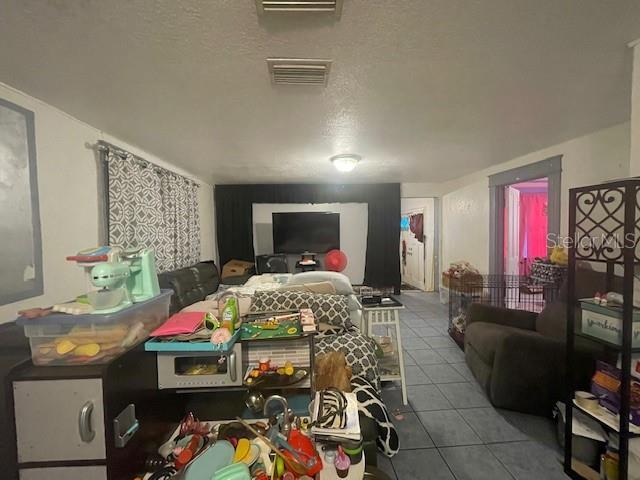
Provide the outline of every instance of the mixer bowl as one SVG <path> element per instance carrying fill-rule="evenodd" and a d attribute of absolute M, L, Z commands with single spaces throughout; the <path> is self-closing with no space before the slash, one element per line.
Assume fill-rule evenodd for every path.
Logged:
<path fill-rule="evenodd" d="M 87 297 L 94 310 L 106 310 L 114 308 L 126 302 L 126 291 L 122 288 L 116 288 L 118 289 L 108 290 L 104 289 L 87 293 Z"/>

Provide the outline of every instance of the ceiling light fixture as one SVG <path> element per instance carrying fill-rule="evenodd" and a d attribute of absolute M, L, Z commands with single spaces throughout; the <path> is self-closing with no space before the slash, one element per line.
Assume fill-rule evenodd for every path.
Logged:
<path fill-rule="evenodd" d="M 330 159 L 336 169 L 341 172 L 350 172 L 355 169 L 355 168 L 362 158 L 361 156 L 354 154 L 342 154 L 331 157 Z"/>

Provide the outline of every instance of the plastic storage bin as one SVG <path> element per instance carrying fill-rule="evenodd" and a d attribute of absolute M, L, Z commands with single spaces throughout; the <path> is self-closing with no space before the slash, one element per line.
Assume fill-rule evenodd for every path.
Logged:
<path fill-rule="evenodd" d="M 59 365 L 104 364 L 147 338 L 152 331 L 168 319 L 170 300 L 173 290 L 162 290 L 159 296 L 147 301 L 135 304 L 118 312 L 109 314 L 89 314 L 83 315 L 53 314 L 36 319 L 18 318 L 16 323 L 24 328 L 25 335 L 29 338 L 33 364 L 38 365 Z"/>

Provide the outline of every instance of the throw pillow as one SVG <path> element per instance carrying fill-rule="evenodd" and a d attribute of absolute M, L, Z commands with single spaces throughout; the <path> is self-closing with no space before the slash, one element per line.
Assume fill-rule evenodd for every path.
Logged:
<path fill-rule="evenodd" d="M 351 367 L 354 376 L 363 376 L 379 389 L 380 387 L 380 376 L 378 366 L 378 361 L 376 355 L 376 344 L 372 339 L 356 332 L 346 331 L 337 335 L 324 336 L 318 337 L 315 343 L 315 351 L 316 355 L 333 351 L 339 351 L 345 354 L 347 365 Z"/>
<path fill-rule="evenodd" d="M 348 298 L 343 295 L 319 294 L 313 295 L 313 304 L 310 308 L 313 310 L 317 323 L 321 322 L 348 329 L 351 327 L 350 314 L 348 307 Z"/>
<path fill-rule="evenodd" d="M 311 308 L 313 311 L 315 304 L 313 295 L 307 292 L 273 290 L 271 291 L 257 291 L 253 296 L 251 309 L 255 312 L 273 312 L 293 310 L 297 310 L 301 308 Z"/>
<path fill-rule="evenodd" d="M 374 385 L 365 378 L 358 376 L 351 379 L 352 392 L 356 394 L 359 412 L 375 421 L 378 428 L 378 435 L 376 439 L 376 443 L 380 451 L 388 457 L 394 456 L 399 450 L 399 439 L 397 431 L 391 420 L 388 410 L 381 397 Z"/>

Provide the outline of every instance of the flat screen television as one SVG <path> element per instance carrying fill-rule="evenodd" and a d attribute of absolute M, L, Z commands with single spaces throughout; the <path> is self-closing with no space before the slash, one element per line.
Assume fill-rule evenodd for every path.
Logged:
<path fill-rule="evenodd" d="M 331 250 L 340 248 L 340 214 L 328 212 L 291 212 L 289 213 L 272 213 L 273 241 L 274 253 L 297 254 L 306 252 L 325 253 Z"/>

